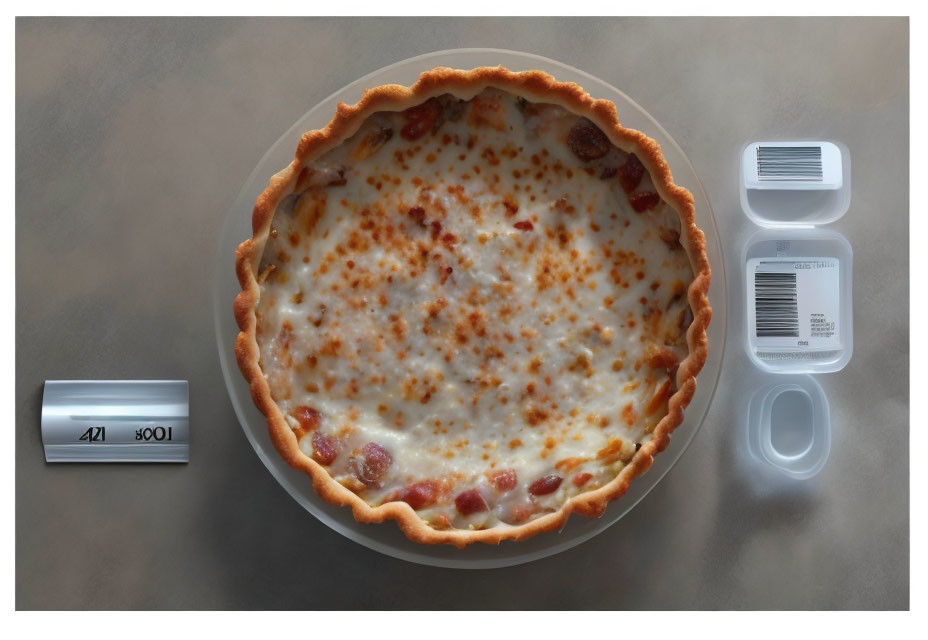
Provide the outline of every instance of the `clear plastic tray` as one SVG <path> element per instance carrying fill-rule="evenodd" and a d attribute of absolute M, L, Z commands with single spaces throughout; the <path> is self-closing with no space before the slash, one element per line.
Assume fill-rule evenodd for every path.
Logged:
<path fill-rule="evenodd" d="M 748 450 L 754 460 L 767 464 L 793 479 L 804 480 L 815 476 L 824 466 L 830 453 L 831 439 L 830 409 L 824 391 L 812 375 L 779 375 L 759 377 L 756 388 L 750 399 L 746 414 L 746 422 Z"/>
<path fill-rule="evenodd" d="M 565 551 L 605 530 L 629 511 L 655 486 L 687 449 L 706 415 L 718 382 L 726 336 L 727 301 L 723 257 L 713 212 L 700 181 L 682 150 L 653 118 L 618 89 L 577 69 L 534 55 L 494 49 L 459 49 L 432 53 L 393 64 L 357 80 L 327 98 L 306 113 L 270 148 L 248 179 L 228 213 L 220 237 L 214 276 L 214 307 L 216 335 L 222 369 L 231 400 L 246 436 L 267 468 L 296 501 L 325 524 L 349 538 L 372 549 L 397 558 L 428 565 L 457 568 L 495 568 L 524 563 Z M 330 120 L 339 101 L 354 103 L 361 97 L 362 89 L 388 83 L 412 84 L 420 73 L 440 65 L 462 69 L 498 65 L 514 70 L 542 69 L 562 81 L 574 81 L 595 97 L 610 99 L 616 104 L 622 124 L 644 132 L 659 142 L 677 183 L 689 189 L 695 196 L 697 223 L 707 236 L 708 252 L 713 271 L 710 300 L 715 312 L 709 331 L 710 353 L 683 424 L 675 431 L 671 445 L 661 454 L 646 474 L 633 482 L 626 496 L 610 504 L 602 518 L 594 519 L 573 515 L 561 531 L 545 533 L 519 543 L 505 542 L 498 546 L 476 544 L 460 550 L 447 546 L 425 546 L 409 542 L 392 521 L 377 525 L 357 524 L 348 509 L 329 505 L 316 495 L 306 475 L 287 466 L 272 447 L 263 415 L 253 406 L 248 388 L 234 361 L 234 341 L 238 331 L 232 312 L 233 299 L 240 289 L 232 267 L 235 247 L 251 234 L 251 214 L 254 203 L 272 175 L 290 163 L 301 133 L 324 126 Z"/>

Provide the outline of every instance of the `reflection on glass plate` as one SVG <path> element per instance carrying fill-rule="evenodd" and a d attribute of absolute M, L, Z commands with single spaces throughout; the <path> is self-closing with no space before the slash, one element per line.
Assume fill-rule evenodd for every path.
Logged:
<path fill-rule="evenodd" d="M 494 568 L 524 563 L 559 553 L 595 536 L 620 519 L 654 487 L 688 448 L 707 412 L 719 377 L 725 340 L 726 286 L 719 238 L 711 207 L 695 172 L 681 149 L 651 116 L 616 88 L 579 70 L 539 56 L 495 49 L 459 49 L 432 53 L 397 63 L 363 77 L 338 91 L 307 112 L 266 153 L 248 179 L 228 213 L 222 229 L 214 275 L 214 311 L 218 347 L 224 377 L 235 411 L 248 439 L 267 468 L 295 500 L 325 524 L 360 544 L 391 556 L 418 563 L 455 568 Z M 420 73 L 438 66 L 466 69 L 501 65 L 515 71 L 540 69 L 561 81 L 574 81 L 595 97 L 610 99 L 616 104 L 622 125 L 642 131 L 659 142 L 677 184 L 687 187 L 695 197 L 697 223 L 707 236 L 708 253 L 714 274 L 709 297 L 715 312 L 709 330 L 710 350 L 708 360 L 698 379 L 698 388 L 682 425 L 675 430 L 670 447 L 659 456 L 646 474 L 632 483 L 627 495 L 610 504 L 602 518 L 594 519 L 574 515 L 560 532 L 548 532 L 522 542 L 505 542 L 498 546 L 475 544 L 461 550 L 448 546 L 425 546 L 408 541 L 393 521 L 377 525 L 356 524 L 349 509 L 330 505 L 319 499 L 305 473 L 291 469 L 278 455 L 270 441 L 265 419 L 252 402 L 247 384 L 239 372 L 234 357 L 234 343 L 238 330 L 232 311 L 233 299 L 240 289 L 234 271 L 234 250 L 239 243 L 251 235 L 251 214 L 255 200 L 268 183 L 270 177 L 291 162 L 301 133 L 327 125 L 340 101 L 351 104 L 360 99 L 363 89 L 383 84 L 413 84 Z"/>

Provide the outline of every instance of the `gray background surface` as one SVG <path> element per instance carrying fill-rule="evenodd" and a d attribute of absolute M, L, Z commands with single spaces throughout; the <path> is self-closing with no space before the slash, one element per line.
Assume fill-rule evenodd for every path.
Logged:
<path fill-rule="evenodd" d="M 18 609 L 231 608 L 905 608 L 909 607 L 908 374 L 908 20 L 893 19 L 19 19 L 16 28 L 16 602 Z M 466 572 L 417 566 L 372 552 L 330 530 L 296 505 L 266 470 L 243 435 L 226 394 L 213 333 L 210 274 L 219 226 L 242 183 L 268 147 L 310 107 L 343 85 L 386 64 L 429 51 L 468 46 L 500 47 L 546 55 L 589 72 L 622 89 L 661 122 L 689 156 L 715 208 L 732 282 L 738 243 L 751 229 L 737 204 L 737 155 L 744 142 L 765 137 L 835 138 L 848 145 L 854 162 L 851 211 L 833 226 L 854 244 L 855 356 L 845 371 L 818 377 L 830 400 L 834 427 L 832 455 L 823 472 L 808 484 L 758 484 L 738 463 L 731 443 L 740 391 L 732 373 L 744 355 L 737 343 L 728 349 L 718 393 L 702 430 L 678 465 L 636 509 L 599 537 L 560 555 L 517 568 Z M 45 465 L 38 421 L 44 379 L 189 378 L 194 460 L 188 465 Z"/>

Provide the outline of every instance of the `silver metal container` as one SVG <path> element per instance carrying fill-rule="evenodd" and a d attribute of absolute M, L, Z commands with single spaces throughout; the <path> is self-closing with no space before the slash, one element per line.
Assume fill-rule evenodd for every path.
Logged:
<path fill-rule="evenodd" d="M 189 462 L 189 397 L 187 381 L 116 381 L 46 381 L 43 396 L 41 427 L 46 462 Z"/>

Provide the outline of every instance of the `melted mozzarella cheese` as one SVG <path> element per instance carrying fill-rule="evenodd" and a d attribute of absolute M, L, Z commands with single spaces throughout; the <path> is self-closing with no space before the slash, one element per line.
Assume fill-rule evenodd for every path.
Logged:
<path fill-rule="evenodd" d="M 616 476 L 666 412 L 666 401 L 673 384 L 673 356 L 684 355 L 688 309 L 684 292 L 693 278 L 688 258 L 678 243 L 679 216 L 663 202 L 641 213 L 634 211 L 618 177 L 628 156 L 613 147 L 604 157 L 582 161 L 567 140 L 579 117 L 551 105 L 531 105 L 496 90 L 486 90 L 469 103 L 457 103 L 420 137 L 407 140 L 408 114 L 377 113 L 356 135 L 312 164 L 308 184 L 278 206 L 260 269 L 266 274 L 257 311 L 261 363 L 275 400 L 298 435 L 302 452 L 313 457 L 323 433 L 338 453 L 328 464 L 329 473 L 373 505 L 406 496 L 404 488 L 430 482 L 418 514 L 435 526 L 482 527 L 521 522 L 555 509 L 573 494 L 603 485 Z M 476 487 L 484 501 L 474 513 L 456 497 Z M 366 459 L 368 442 L 388 453 L 387 467 Z M 312 407 L 322 418 L 309 427 L 298 419 L 299 407 Z M 505 470 L 515 472 L 515 487 L 493 475 Z M 635 193 L 652 189 L 647 173 Z"/>

